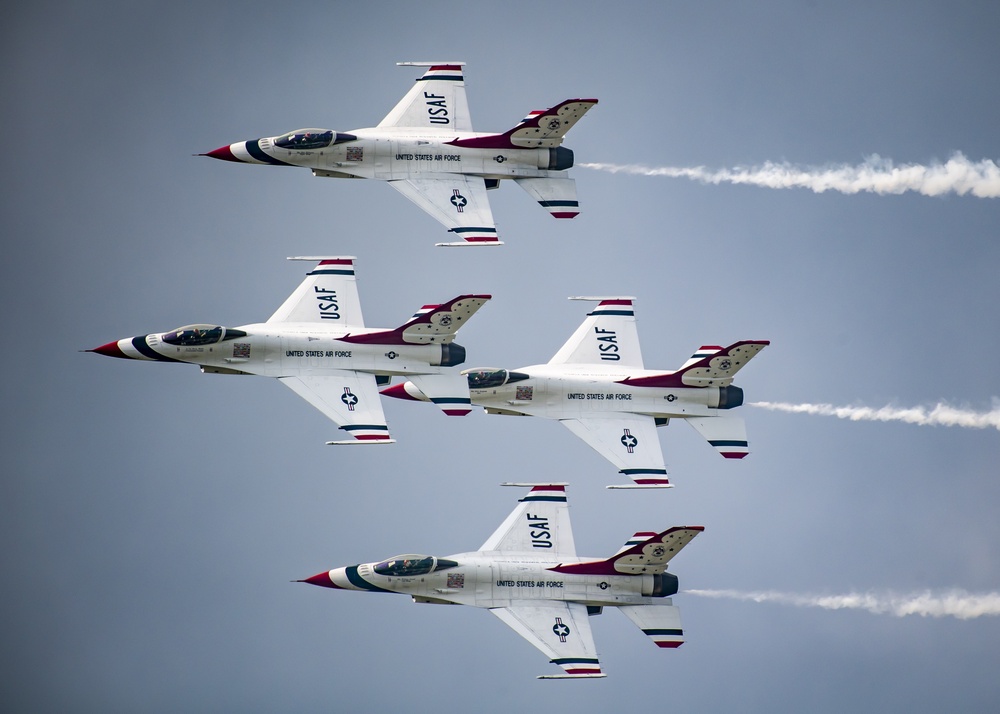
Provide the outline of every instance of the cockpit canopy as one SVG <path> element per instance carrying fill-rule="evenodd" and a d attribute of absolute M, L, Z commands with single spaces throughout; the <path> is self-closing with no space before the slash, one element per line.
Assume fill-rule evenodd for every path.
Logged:
<path fill-rule="evenodd" d="M 498 387 L 506 384 L 528 379 L 529 375 L 522 373 L 500 369 L 487 368 L 485 369 L 472 369 L 463 371 L 462 374 L 466 375 L 470 389 L 484 389 Z"/>
<path fill-rule="evenodd" d="M 291 150 L 307 150 L 324 148 L 331 145 L 356 140 L 356 136 L 350 134 L 340 133 L 331 130 L 316 128 L 304 128 L 284 134 L 273 141 L 274 145 L 280 148 Z"/>
<path fill-rule="evenodd" d="M 434 571 L 439 571 L 458 566 L 457 561 L 437 558 L 433 556 L 414 554 L 396 555 L 373 566 L 374 572 L 381 575 L 389 576 L 406 577 L 424 575 Z"/>
<path fill-rule="evenodd" d="M 214 344 L 226 340 L 248 336 L 245 331 L 208 324 L 196 324 L 178 328 L 162 335 L 162 341 L 168 344 L 183 346 L 198 346 Z"/>

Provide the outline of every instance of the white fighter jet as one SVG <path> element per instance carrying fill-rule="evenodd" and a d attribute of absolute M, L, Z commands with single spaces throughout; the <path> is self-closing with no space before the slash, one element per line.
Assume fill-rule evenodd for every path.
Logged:
<path fill-rule="evenodd" d="M 383 179 L 463 240 L 438 245 L 500 245 L 486 190 L 497 188 L 502 179 L 512 179 L 556 218 L 573 218 L 579 211 L 575 183 L 565 172 L 573 166 L 573 152 L 561 145 L 564 136 L 598 99 L 568 99 L 547 110 L 534 111 L 510 130 L 500 134 L 473 132 L 466 96 L 462 62 L 406 62 L 399 65 L 428 67 L 413 87 L 377 126 L 342 132 L 319 128 L 300 129 L 279 136 L 243 141 L 224 146 L 202 155 L 223 160 L 250 164 L 307 167 L 317 177 Z"/>
<path fill-rule="evenodd" d="M 739 341 L 727 347 L 703 346 L 676 372 L 644 369 L 631 297 L 578 297 L 569 299 L 598 301 L 598 305 L 547 364 L 524 367 L 511 371 L 503 369 L 473 369 L 464 371 L 468 378 L 472 403 L 484 407 L 488 414 L 536 416 L 558 420 L 636 482 L 608 488 L 670 488 L 656 428 L 667 424 L 671 418 L 684 419 L 726 458 L 742 458 L 749 453 L 744 420 L 728 411 L 743 404 L 743 390 L 731 384 L 736 373 L 767 344 L 767 340 Z M 410 380 L 382 390 L 382 394 L 403 399 L 428 400 L 418 385 Z"/>
<path fill-rule="evenodd" d="M 441 557 L 416 554 L 396 555 L 384 561 L 337 568 L 299 581 L 334 589 L 409 594 L 416 603 L 460 604 L 486 608 L 565 670 L 562 674 L 539 676 L 543 679 L 604 677 L 591 632 L 589 616 L 600 614 L 604 607 L 616 607 L 661 648 L 678 648 L 684 641 L 678 609 L 668 597 L 678 592 L 678 577 L 665 571 L 670 560 L 702 530 L 702 526 L 674 527 L 661 532 L 638 532 L 614 555 L 606 559 L 577 557 L 565 493 L 565 484 L 514 484 L 507 485 L 532 487 L 509 516 L 477 551 Z"/>
<path fill-rule="evenodd" d="M 266 322 L 232 328 L 211 324 L 194 324 L 167 331 L 118 340 L 89 351 L 108 356 L 129 359 L 198 364 L 204 373 L 241 375 L 251 374 L 275 377 L 331 419 L 354 439 L 326 442 L 330 444 L 392 443 L 378 394 L 379 385 L 388 384 L 392 375 L 407 375 L 448 415 L 461 416 L 471 411 L 467 379 L 457 371 L 445 369 L 465 362 L 465 349 L 453 341 L 457 331 L 492 296 L 488 295 L 461 295 L 439 305 L 425 305 L 407 322 L 395 329 L 365 328 L 361 310 L 352 256 L 300 257 L 289 260 L 319 261 L 315 268 Z"/>

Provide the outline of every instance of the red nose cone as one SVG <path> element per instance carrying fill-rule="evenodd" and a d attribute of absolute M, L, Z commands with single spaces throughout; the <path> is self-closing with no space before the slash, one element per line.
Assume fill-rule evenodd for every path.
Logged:
<path fill-rule="evenodd" d="M 380 391 L 381 394 L 386 396 L 406 400 L 421 401 L 414 397 L 407 392 L 405 388 L 405 383 L 402 382 L 386 388 Z"/>
<path fill-rule="evenodd" d="M 338 589 L 338 586 L 333 583 L 329 576 L 329 572 L 325 571 L 306 579 L 298 581 L 329 588 Z"/>
<path fill-rule="evenodd" d="M 233 155 L 229 145 L 227 145 L 201 155 L 217 159 L 234 162 L 240 162 L 240 160 Z"/>
<path fill-rule="evenodd" d="M 111 357 L 130 359 L 127 355 L 122 352 L 118 345 L 117 340 L 88 351 Z"/>

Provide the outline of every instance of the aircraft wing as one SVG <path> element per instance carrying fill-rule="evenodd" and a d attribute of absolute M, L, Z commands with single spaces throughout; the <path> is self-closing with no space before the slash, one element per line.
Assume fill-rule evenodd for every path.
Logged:
<path fill-rule="evenodd" d="M 494 608 L 490 611 L 546 655 L 551 661 L 564 669 L 565 675 L 543 675 L 539 677 L 546 679 L 595 677 L 604 677 L 600 667 L 585 605 L 573 602 L 551 601 L 542 603 L 519 601 L 506 608 Z"/>
<path fill-rule="evenodd" d="M 591 311 L 580 326 L 554 356 L 550 359 L 549 364 L 599 364 L 617 367 L 643 368 L 643 361 L 640 348 L 632 302 L 632 297 L 574 297 L 569 299 L 599 301 L 598 306 Z"/>
<path fill-rule="evenodd" d="M 559 421 L 595 450 L 619 468 L 620 472 L 632 478 L 638 485 L 648 487 L 670 487 L 653 416 L 622 413 L 607 413 L 602 416 L 590 416 L 578 419 L 564 419 Z"/>
<path fill-rule="evenodd" d="M 441 243 L 437 245 L 500 245 L 487 194 L 485 180 L 480 177 L 457 174 L 442 174 L 433 176 L 388 181 L 390 185 L 436 219 L 465 242 Z"/>
<path fill-rule="evenodd" d="M 299 286 L 266 322 L 290 322 L 320 323 L 345 328 L 357 328 L 364 327 L 352 256 L 333 257 L 295 257 L 290 260 L 319 260 L 318 265 L 310 272 Z"/>
<path fill-rule="evenodd" d="M 557 558 L 575 557 L 576 553 L 564 485 L 534 485 L 526 496 L 519 499 L 518 505 L 481 547 L 479 551 L 522 552 L 540 553 Z"/>
<path fill-rule="evenodd" d="M 374 375 L 345 370 L 337 370 L 321 376 L 292 376 L 280 377 L 279 381 L 315 407 L 353 437 L 353 441 L 327 442 L 331 444 L 354 443 L 391 443 Z"/>
<path fill-rule="evenodd" d="M 428 68 L 411 89 L 378 125 L 378 127 L 400 127 L 428 129 L 447 134 L 472 131 L 471 120 L 466 97 L 463 69 L 464 62 L 445 62 L 439 63 L 405 62 L 397 64 L 405 66 L 424 66 Z"/>

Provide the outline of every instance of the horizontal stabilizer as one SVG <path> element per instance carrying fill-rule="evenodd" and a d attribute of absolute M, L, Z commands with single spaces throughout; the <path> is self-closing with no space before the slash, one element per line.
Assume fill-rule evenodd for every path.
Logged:
<path fill-rule="evenodd" d="M 679 608 L 672 605 L 642 605 L 640 606 L 623 606 L 618 609 L 624 614 L 661 648 L 676 648 L 683 644 L 684 640 L 680 617 Z"/>
<path fill-rule="evenodd" d="M 470 393 L 467 378 L 463 374 L 456 372 L 448 372 L 440 374 L 412 375 L 409 380 L 432 402 L 442 409 L 447 416 L 464 416 L 470 413 L 471 409 Z"/>
<path fill-rule="evenodd" d="M 689 418 L 684 420 L 703 436 L 723 457 L 733 459 L 741 459 L 749 453 L 745 423 L 742 417 L 734 416 L 719 416 L 715 417 L 703 417 Z"/>
<path fill-rule="evenodd" d="M 579 205 L 576 191 L 575 180 L 570 178 L 514 178 L 515 182 L 521 187 L 555 218 L 572 218 L 579 214 Z"/>
<path fill-rule="evenodd" d="M 345 342 L 369 344 L 447 344 L 452 342 L 457 332 L 485 303 L 491 299 L 491 295 L 468 294 L 459 296 L 439 305 L 426 305 L 419 309 L 409 321 L 395 329 L 346 336 L 340 339 Z"/>

